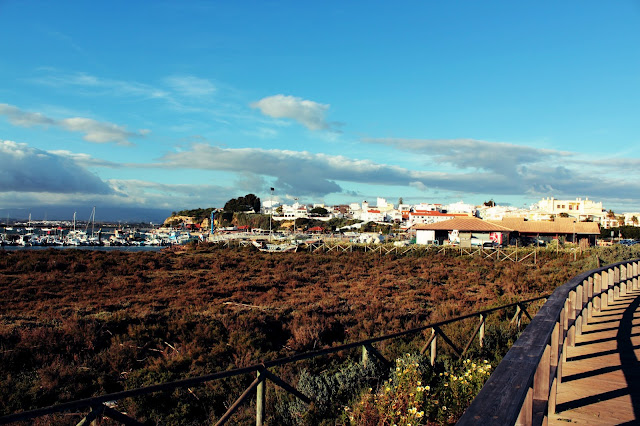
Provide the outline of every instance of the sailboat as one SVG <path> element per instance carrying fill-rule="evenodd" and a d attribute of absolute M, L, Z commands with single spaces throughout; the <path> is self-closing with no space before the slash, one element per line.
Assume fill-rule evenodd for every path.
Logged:
<path fill-rule="evenodd" d="M 8 231 L 13 231 L 14 229 L 13 227 L 9 227 L 9 213 L 7 213 L 7 219 L 5 228 L 5 232 Z"/>

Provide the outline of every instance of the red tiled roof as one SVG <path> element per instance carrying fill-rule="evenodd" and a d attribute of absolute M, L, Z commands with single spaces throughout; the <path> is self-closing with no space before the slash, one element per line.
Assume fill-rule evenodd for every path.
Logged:
<path fill-rule="evenodd" d="M 473 217 L 457 217 L 452 219 L 430 224 L 417 224 L 413 226 L 413 229 L 420 230 L 456 230 L 464 232 L 510 232 L 512 229 Z"/>
<path fill-rule="evenodd" d="M 521 233 L 554 234 L 570 234 L 575 233 L 577 234 L 600 235 L 600 230 L 598 223 L 592 222 L 576 222 L 571 218 L 557 218 L 553 221 L 526 221 L 522 218 L 505 218 L 500 221 L 488 221 L 494 224 L 508 227 Z"/>
<path fill-rule="evenodd" d="M 444 213 L 436 211 L 418 211 L 414 212 L 411 212 L 410 215 L 417 216 L 434 216 L 445 217 L 443 216 L 450 217 L 469 217 L 469 215 L 467 214 L 453 213 Z"/>

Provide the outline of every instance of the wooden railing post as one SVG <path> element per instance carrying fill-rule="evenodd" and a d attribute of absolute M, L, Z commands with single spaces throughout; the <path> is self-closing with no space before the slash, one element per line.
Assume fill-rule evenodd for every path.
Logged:
<path fill-rule="evenodd" d="M 597 294 L 593 298 L 593 310 L 596 312 L 600 312 L 602 307 L 602 299 L 603 299 L 601 294 L 602 290 L 602 283 L 603 279 L 602 273 L 594 273 L 594 294 Z"/>
<path fill-rule="evenodd" d="M 261 380 L 256 389 L 256 426 L 263 426 L 264 421 L 265 417 L 266 395 L 266 380 Z M 260 379 L 262 373 L 259 369 L 256 376 Z"/>
<path fill-rule="evenodd" d="M 432 340 L 430 346 L 430 363 L 432 367 L 433 365 L 434 367 L 437 356 L 437 332 L 435 328 L 432 328 Z"/>
<path fill-rule="evenodd" d="M 568 310 L 568 329 L 567 340 L 568 346 L 575 347 L 575 335 L 576 329 L 575 325 L 576 313 L 576 291 L 571 291 L 569 294 L 568 302 L 567 306 Z"/>
<path fill-rule="evenodd" d="M 614 300 L 618 299 L 621 295 L 621 267 L 619 266 L 614 268 L 614 275 L 613 288 Z"/>
<path fill-rule="evenodd" d="M 607 295 L 607 306 L 612 306 L 615 300 L 614 295 L 615 276 L 615 273 L 613 268 L 609 268 L 607 275 L 608 279 L 607 290 L 608 288 Z"/>
<path fill-rule="evenodd" d="M 588 277 L 587 296 L 587 315 L 585 316 L 585 320 L 583 325 L 587 325 L 588 321 L 592 316 L 593 310 L 593 303 L 594 285 L 594 281 L 593 276 Z"/>
<path fill-rule="evenodd" d="M 520 413 L 516 422 L 516 426 L 528 426 L 532 425 L 533 421 L 533 390 L 530 386 L 521 409 Z"/>
<path fill-rule="evenodd" d="M 550 370 L 550 355 L 551 349 L 549 344 L 547 344 L 543 355 L 537 367 L 534 379 L 534 400 L 542 400 L 547 401 L 549 396 Z"/>
<path fill-rule="evenodd" d="M 633 272 L 633 281 L 632 288 L 635 290 L 639 289 L 638 288 L 638 262 L 633 262 L 633 268 L 632 266 Z"/>
<path fill-rule="evenodd" d="M 369 359 L 369 354 L 367 349 L 366 346 L 363 345 L 362 347 L 361 362 L 364 367 L 366 367 Z"/>
<path fill-rule="evenodd" d="M 619 283 L 620 289 L 620 295 L 623 296 L 627 294 L 627 269 L 625 265 L 621 265 L 620 268 L 620 275 L 619 280 L 620 278 L 620 285 Z"/>
<path fill-rule="evenodd" d="M 557 395 L 557 386 L 560 380 L 559 373 L 559 331 L 560 325 L 557 321 L 551 337 L 550 358 L 550 370 L 556 372 L 551 377 L 551 388 L 549 398 L 548 414 L 550 415 L 555 414 Z"/>
<path fill-rule="evenodd" d="M 485 327 L 485 316 L 481 313 L 480 318 L 481 324 L 479 332 L 479 345 L 481 348 L 484 347 Z"/>
<path fill-rule="evenodd" d="M 560 339 L 562 350 L 562 361 L 566 363 L 567 353 L 567 346 L 568 324 L 568 315 L 569 308 L 568 310 L 569 301 L 570 300 L 566 299 L 564 305 L 561 315 L 562 320 L 561 339 Z"/>
<path fill-rule="evenodd" d="M 583 293 L 586 293 L 586 289 L 583 285 L 579 285 L 576 289 L 576 315 L 575 330 L 576 336 L 582 335 L 582 329 L 583 321 L 582 322 L 584 302 L 583 299 L 584 298 Z"/>

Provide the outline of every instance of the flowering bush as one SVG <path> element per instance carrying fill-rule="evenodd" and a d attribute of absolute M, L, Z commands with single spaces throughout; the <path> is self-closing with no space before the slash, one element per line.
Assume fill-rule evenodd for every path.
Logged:
<path fill-rule="evenodd" d="M 488 361 L 477 362 L 467 359 L 463 361 L 462 366 L 455 367 L 438 375 L 442 380 L 439 396 L 440 394 L 441 406 L 437 417 L 440 423 L 447 423 L 451 421 L 456 421 L 470 404 L 473 399 L 478 393 L 488 378 L 492 367 Z"/>
<path fill-rule="evenodd" d="M 446 366 L 444 371 L 437 375 L 422 356 L 407 354 L 396 360 L 396 366 L 391 375 L 377 390 L 370 389 L 364 392 L 352 408 L 344 407 L 345 422 L 357 425 L 404 425 L 409 426 L 454 423 L 461 415 L 484 384 L 491 371 L 491 364 L 487 361 L 476 362 L 468 359 L 456 365 Z"/>

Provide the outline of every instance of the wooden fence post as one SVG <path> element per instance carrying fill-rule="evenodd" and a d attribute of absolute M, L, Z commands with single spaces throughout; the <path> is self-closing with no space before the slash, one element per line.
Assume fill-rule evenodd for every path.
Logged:
<path fill-rule="evenodd" d="M 432 328 L 432 336 L 433 338 L 431 342 L 430 349 L 430 362 L 431 366 L 434 366 L 435 364 L 436 359 L 437 355 L 437 333 L 435 328 Z"/>
<path fill-rule="evenodd" d="M 597 295 L 593 297 L 593 309 L 597 312 L 601 312 L 602 302 L 601 292 L 602 290 L 602 274 L 597 272 L 594 276 L 594 294 Z"/>
<path fill-rule="evenodd" d="M 485 327 L 485 316 L 481 313 L 480 318 L 481 324 L 479 332 L 479 345 L 481 348 L 484 347 Z"/>
<path fill-rule="evenodd" d="M 256 426 L 262 426 L 264 422 L 265 416 L 266 394 L 266 380 L 262 380 L 258 385 L 256 389 Z M 262 374 L 260 370 L 257 372 L 258 378 Z"/>
<path fill-rule="evenodd" d="M 616 285 L 616 276 L 615 278 L 617 268 L 610 268 L 608 274 L 608 304 L 607 306 L 613 305 L 613 304 L 615 300 L 614 293 L 614 289 Z"/>
<path fill-rule="evenodd" d="M 576 289 L 576 307 L 575 305 L 576 311 L 575 315 L 576 317 L 575 328 L 575 332 L 577 336 L 582 335 L 583 315 L 583 311 L 584 303 L 583 298 L 584 298 L 583 294 L 585 290 L 582 283 Z"/>
<path fill-rule="evenodd" d="M 369 356 L 367 348 L 363 345 L 362 347 L 361 362 L 364 367 L 366 367 L 368 362 Z"/>
<path fill-rule="evenodd" d="M 576 329 L 575 325 L 576 313 L 576 291 L 572 290 L 569 294 L 568 302 L 567 306 L 568 310 L 568 323 L 567 325 L 568 329 L 567 344 L 572 347 L 575 346 L 575 335 Z"/>
<path fill-rule="evenodd" d="M 547 344 L 541 359 L 535 372 L 533 390 L 534 388 L 534 394 L 533 396 L 534 400 L 539 400 L 548 401 L 550 392 L 550 355 L 551 349 L 549 344 Z"/>
<path fill-rule="evenodd" d="M 533 419 L 533 389 L 530 387 L 524 401 L 520 412 L 515 424 L 518 426 L 528 426 L 532 425 Z"/>

